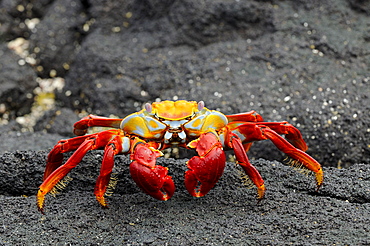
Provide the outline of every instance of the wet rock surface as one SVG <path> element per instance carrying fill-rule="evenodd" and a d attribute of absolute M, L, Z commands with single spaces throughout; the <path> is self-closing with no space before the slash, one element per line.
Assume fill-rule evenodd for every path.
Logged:
<path fill-rule="evenodd" d="M 190 245 L 194 244 L 215 245 L 292 245 L 334 244 L 369 245 L 369 220 L 370 106 L 370 43 L 369 28 L 370 22 L 368 1 L 351 0 L 327 1 L 147 1 L 108 1 L 46 0 L 29 3 L 20 0 L 0 1 L 0 112 L 2 123 L 0 127 L 0 191 L 1 208 L 0 245 L 69 243 L 73 244 Z M 325 166 L 325 184 L 317 194 L 312 176 L 307 177 L 282 164 L 284 156 L 268 141 L 254 144 L 248 155 L 266 181 L 268 192 L 265 200 L 256 205 L 255 190 L 245 188 L 234 165 L 229 163 L 219 184 L 204 198 L 194 199 L 186 193 L 183 183 L 186 159 L 158 159 L 161 165 L 169 167 L 178 189 L 171 201 L 158 202 L 139 191 L 128 174 L 128 158 L 117 156 L 116 163 L 119 182 L 113 196 L 109 198 L 110 209 L 102 210 L 94 200 L 93 189 L 103 152 L 91 152 L 71 174 L 74 180 L 57 198 L 48 197 L 46 217 L 36 212 L 35 195 L 42 176 L 47 153 L 59 139 L 71 137 L 72 124 L 79 118 L 90 113 L 106 116 L 123 117 L 142 108 L 143 103 L 169 99 L 204 100 L 207 107 L 228 114 L 257 110 L 267 121 L 288 121 L 299 128 L 309 147 L 308 153 Z M 50 92 L 39 79 L 51 79 L 62 77 L 64 88 Z M 55 104 L 42 112 L 35 112 L 42 99 L 50 95 Z M 18 39 L 22 47 L 7 43 Z"/>

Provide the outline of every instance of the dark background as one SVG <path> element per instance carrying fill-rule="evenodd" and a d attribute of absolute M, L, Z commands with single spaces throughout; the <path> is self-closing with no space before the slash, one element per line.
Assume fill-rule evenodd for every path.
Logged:
<path fill-rule="evenodd" d="M 163 245 L 195 244 L 216 245 L 239 244 L 245 245 L 306 244 L 369 244 L 369 205 L 370 122 L 369 117 L 370 97 L 370 0 L 285 1 L 130 1 L 48 0 L 36 1 L 0 0 L 0 154 L 0 196 L 4 218 L 0 223 L 0 244 L 11 245 L 15 243 L 31 244 L 54 244 L 58 243 L 96 245 L 100 244 Z M 326 180 L 320 192 L 315 194 L 313 177 L 307 177 L 280 163 L 285 157 L 269 142 L 256 143 L 248 154 L 266 181 L 268 192 L 265 200 L 257 205 L 255 199 L 255 189 L 245 190 L 233 164 L 229 163 L 222 180 L 210 194 L 200 199 L 194 199 L 186 193 L 182 183 L 186 160 L 160 159 L 177 181 L 177 194 L 168 202 L 158 202 L 142 193 L 134 186 L 128 174 L 128 159 L 122 156 L 116 161 L 120 181 L 114 195 L 108 199 L 112 209 L 103 210 L 94 202 L 93 189 L 102 153 L 98 151 L 88 155 L 73 172 L 75 180 L 55 199 L 48 197 L 45 217 L 36 212 L 35 194 L 40 183 L 47 153 L 59 139 L 72 137 L 71 129 L 74 122 L 90 113 L 121 118 L 142 108 L 144 103 L 167 99 L 204 100 L 207 107 L 228 114 L 256 110 L 268 121 L 289 121 L 300 129 L 309 147 L 308 152 L 325 167 Z"/>

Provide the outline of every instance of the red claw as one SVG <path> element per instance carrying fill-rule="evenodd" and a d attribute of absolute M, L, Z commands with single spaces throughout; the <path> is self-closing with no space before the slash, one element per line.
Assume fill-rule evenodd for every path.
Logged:
<path fill-rule="evenodd" d="M 130 165 L 130 172 L 133 179 L 139 188 L 147 194 L 159 200 L 163 200 L 164 201 L 170 199 L 173 195 L 175 191 L 175 186 L 171 176 L 167 175 L 168 173 L 168 169 L 162 166 L 156 165 L 155 166 L 156 158 L 162 155 L 160 151 L 154 149 L 149 147 L 145 144 L 138 144 L 135 148 L 135 150 L 131 157 L 134 161 Z"/>
<path fill-rule="evenodd" d="M 207 194 L 215 185 L 219 179 L 222 175 L 225 167 L 226 159 L 222 146 L 215 134 L 210 132 L 202 135 L 196 140 L 192 141 L 189 145 L 189 147 L 195 148 L 199 155 L 192 158 L 186 163 L 189 169 L 185 174 L 185 184 L 186 188 L 191 195 L 195 197 L 201 197 Z"/>

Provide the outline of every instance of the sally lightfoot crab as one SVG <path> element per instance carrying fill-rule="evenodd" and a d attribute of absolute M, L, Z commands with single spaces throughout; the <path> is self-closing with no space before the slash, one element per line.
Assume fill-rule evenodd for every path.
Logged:
<path fill-rule="evenodd" d="M 182 100 L 178 101 L 166 101 L 147 104 L 143 110 L 129 115 L 123 119 L 114 119 L 90 115 L 82 119 L 74 124 L 74 132 L 78 137 L 59 141 L 49 153 L 42 183 L 37 194 L 37 207 L 43 213 L 45 195 L 49 193 L 82 159 L 89 150 L 104 149 L 104 154 L 99 175 L 96 182 L 94 193 L 97 200 L 103 207 L 108 207 L 104 197 L 108 186 L 114 164 L 114 156 L 118 154 L 131 154 L 130 174 L 137 185 L 147 194 L 159 200 L 169 200 L 175 192 L 175 186 L 167 168 L 156 164 L 156 158 L 162 156 L 161 150 L 174 146 L 195 149 L 198 155 L 191 158 L 187 163 L 188 169 L 185 173 L 185 187 L 192 196 L 199 197 L 206 195 L 216 184 L 224 171 L 226 159 L 224 150 L 230 149 L 234 151 L 237 162 L 257 188 L 257 199 L 263 199 L 265 192 L 264 181 L 258 171 L 249 161 L 246 153 L 254 141 L 269 139 L 283 152 L 293 159 L 298 161 L 306 168 L 315 173 L 317 189 L 323 184 L 323 171 L 320 164 L 306 153 L 307 146 L 298 129 L 287 122 L 264 122 L 261 116 L 254 111 L 230 115 L 225 115 L 220 112 L 206 108 L 203 101 L 198 102 Z M 88 128 L 95 126 L 114 128 L 97 133 L 86 135 Z M 63 165 L 63 152 L 75 151 L 69 159 Z"/>

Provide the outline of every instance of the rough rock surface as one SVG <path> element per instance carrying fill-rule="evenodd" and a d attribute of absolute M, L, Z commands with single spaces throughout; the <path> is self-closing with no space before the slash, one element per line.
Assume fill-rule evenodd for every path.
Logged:
<path fill-rule="evenodd" d="M 290 121 L 301 129 L 310 146 L 310 152 L 324 164 L 334 166 L 346 166 L 370 158 L 369 142 L 370 132 L 366 114 L 369 110 L 370 91 L 369 72 L 370 49 L 368 28 L 370 17 L 346 1 L 334 1 L 295 4 L 291 1 L 270 2 L 266 1 L 203 1 L 199 2 L 189 1 L 137 1 L 126 6 L 123 12 L 115 4 L 107 5 L 97 2 L 91 4 L 91 15 L 97 21 L 91 27 L 91 31 L 82 44 L 74 62 L 79 66 L 72 66 L 66 77 L 66 85 L 59 98 L 66 106 L 103 115 L 113 114 L 122 117 L 141 108 L 144 102 L 160 99 L 175 99 L 204 100 L 208 107 L 227 113 L 237 113 L 255 109 L 268 121 Z M 266 147 L 256 149 L 262 156 L 267 156 Z M 346 152 L 339 152 L 340 148 L 346 148 Z"/>
<path fill-rule="evenodd" d="M 60 244 L 109 245 L 287 245 L 370 245 L 370 170 L 366 164 L 357 164 L 347 169 L 325 168 L 325 185 L 316 194 L 313 176 L 306 176 L 276 161 L 257 160 L 252 163 L 258 168 L 266 182 L 267 190 L 266 199 L 257 204 L 255 188 L 247 189 L 240 178 L 240 169 L 232 163 L 228 163 L 223 176 L 215 188 L 203 198 L 193 198 L 187 193 L 183 184 L 183 173 L 186 169 L 185 159 L 159 159 L 158 163 L 169 168 L 177 187 L 176 193 L 169 201 L 163 202 L 155 200 L 141 192 L 131 180 L 128 169 L 129 159 L 124 156 L 117 156 L 115 171 L 119 180 L 113 196 L 108 197 L 110 209 L 102 209 L 95 200 L 93 193 L 94 185 L 102 155 L 100 151 L 89 153 L 80 164 L 69 175 L 73 179 L 65 189 L 55 198 L 48 196 L 46 202 L 46 215 L 42 215 L 36 210 L 35 195 L 42 176 L 46 151 L 18 151 L 0 155 L 0 188 L 1 210 L 0 245 L 56 245 Z"/>
<path fill-rule="evenodd" d="M 277 1 L 185 0 L 110 0 L 106 1 L 72 0 L 43 0 L 39 1 L 3 0 L 0 4 L 0 107 L 1 122 L 7 124 L 0 126 L 0 218 L 0 245 L 78 244 L 129 245 L 284 245 L 288 244 L 299 245 L 369 245 L 369 232 L 370 96 L 370 30 L 369 1 L 355 0 L 304 1 L 290 0 Z M 144 103 L 167 99 L 203 100 L 208 108 L 220 110 L 227 114 L 256 110 L 268 121 L 289 121 L 300 129 L 309 146 L 308 153 L 325 166 L 325 186 L 316 194 L 312 177 L 307 177 L 282 164 L 284 156 L 268 141 L 255 144 L 248 154 L 266 181 L 268 191 L 266 199 L 258 205 L 255 200 L 255 189 L 248 190 L 243 186 L 234 165 L 229 163 L 221 181 L 205 198 L 194 199 L 185 192 L 183 181 L 186 160 L 160 159 L 158 163 L 169 167 L 178 187 L 176 195 L 168 202 L 158 202 L 140 192 L 129 177 L 127 157 L 117 157 L 118 184 L 114 195 L 109 198 L 110 209 L 102 210 L 93 198 L 94 180 L 98 173 L 102 152 L 90 153 L 72 173 L 73 181 L 56 199 L 47 198 L 47 216 L 40 215 L 35 209 L 35 194 L 40 183 L 47 151 L 60 139 L 70 137 L 71 128 L 76 119 L 89 113 L 121 117 L 141 109 Z M 55 106 L 45 112 L 35 112 L 40 99 L 39 90 L 48 96 L 38 78 L 51 78 L 62 77 L 66 84 L 61 91 L 55 91 Z M 29 46 L 19 57 L 9 47 L 8 42 L 22 37 Z"/>
<path fill-rule="evenodd" d="M 368 116 L 370 95 L 369 76 L 370 47 L 368 1 L 345 0 L 335 1 L 205 1 L 76 1 L 42 1 L 32 5 L 14 1 L 2 1 L 0 10 L 5 13 L 0 36 L 6 40 L 20 36 L 30 40 L 29 56 L 35 60 L 34 75 L 42 77 L 64 76 L 65 84 L 63 91 L 57 93 L 57 111 L 65 107 L 84 114 L 93 113 L 105 116 L 113 115 L 121 117 L 138 110 L 148 101 L 171 99 L 204 100 L 209 108 L 218 109 L 225 113 L 235 113 L 256 110 L 268 121 L 289 121 L 300 129 L 310 148 L 309 152 L 324 165 L 347 167 L 355 163 L 370 161 L 370 150 L 369 146 L 370 130 Z M 255 158 L 282 159 L 281 155 L 269 153 L 270 146 L 261 144 L 253 148 L 251 152 Z M 35 129 L 55 133 L 58 125 L 42 123 L 52 121 L 54 116 L 47 114 L 40 119 Z M 18 115 L 25 112 L 14 107 L 12 113 Z M 12 73 L 27 75 L 20 68 Z M 39 24 L 33 25 L 31 20 L 39 18 Z M 18 97 L 18 93 L 13 93 L 10 98 Z M 12 20 L 18 11 L 18 19 Z M 32 98 L 31 88 L 27 96 Z"/>
<path fill-rule="evenodd" d="M 1 73 L 0 78 L 0 117 L 6 112 L 9 112 L 9 116 L 12 118 L 30 113 L 34 96 L 33 89 L 37 87 L 36 75 L 31 67 L 26 64 L 19 65 L 19 61 L 24 59 L 22 59 L 11 51 L 5 44 L 0 44 L 0 69 Z"/>

